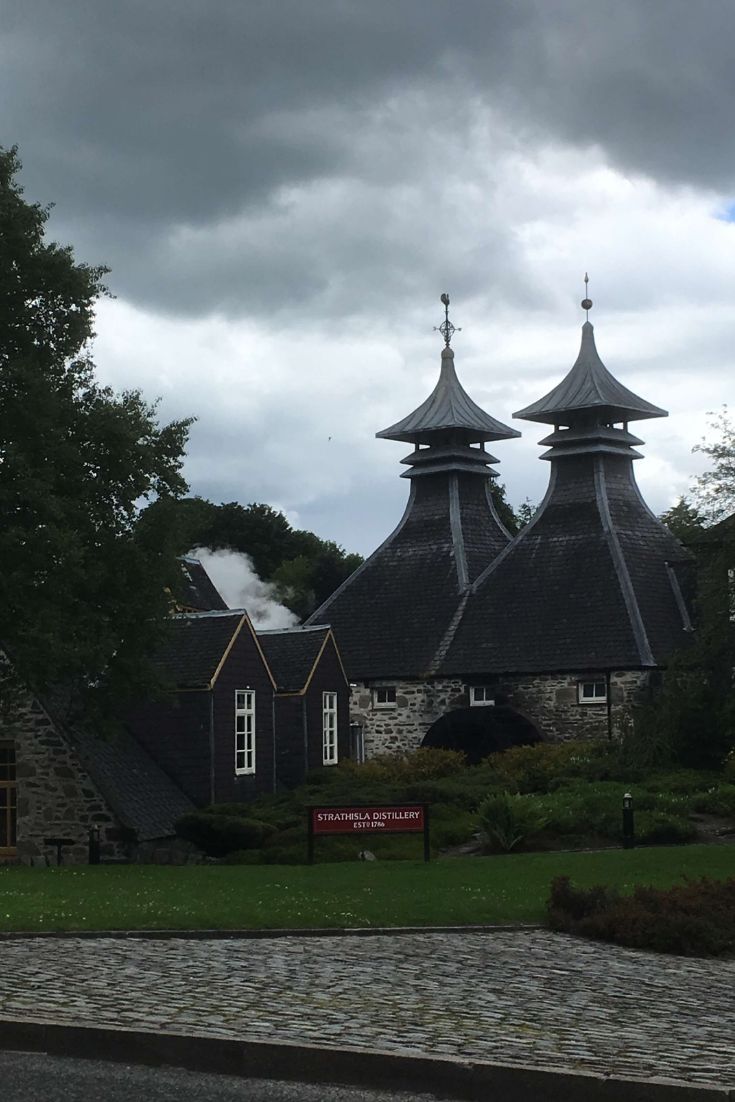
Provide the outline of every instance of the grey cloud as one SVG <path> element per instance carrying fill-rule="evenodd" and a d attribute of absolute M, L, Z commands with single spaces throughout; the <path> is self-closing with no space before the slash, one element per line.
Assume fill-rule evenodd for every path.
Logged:
<path fill-rule="evenodd" d="M 451 172 L 461 173 L 472 127 L 483 111 L 503 116 L 506 132 L 522 140 L 600 145 L 617 166 L 668 180 L 733 191 L 735 146 L 728 140 L 735 76 L 731 60 L 735 10 L 728 0 L 643 4 L 636 0 L 533 0 L 467 0 L 459 6 L 432 0 L 341 0 L 258 2 L 254 0 L 130 0 L 123 4 L 101 4 L 96 0 L 6 3 L 4 40 L 0 45 L 0 120 L 4 142 L 20 141 L 29 195 L 59 204 L 53 225 L 60 236 L 70 228 L 80 256 L 113 265 L 112 287 L 122 296 L 170 312 L 323 312 L 341 315 L 363 311 L 389 293 L 408 299 L 453 256 L 455 289 L 484 252 L 488 279 L 521 287 L 512 236 L 499 225 L 493 239 L 475 245 L 461 209 L 441 208 L 442 187 Z M 282 213 L 294 188 L 324 187 L 325 206 L 291 222 Z M 250 222 L 242 241 L 226 235 L 230 221 Z M 330 210 L 329 181 L 342 183 L 345 197 Z M 375 183 L 372 201 L 365 197 L 365 184 Z"/>

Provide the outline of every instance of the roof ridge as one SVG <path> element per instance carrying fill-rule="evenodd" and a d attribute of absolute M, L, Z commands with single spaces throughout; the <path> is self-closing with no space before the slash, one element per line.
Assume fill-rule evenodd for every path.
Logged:
<path fill-rule="evenodd" d="M 403 514 L 397 526 L 376 549 L 368 558 L 363 561 L 319 607 L 307 619 L 304 626 L 311 626 L 310 621 L 324 610 L 328 608 L 355 578 L 361 575 L 375 559 L 393 540 L 402 530 L 409 518 L 417 492 L 415 483 L 411 481 L 411 487 L 406 506 Z"/>
<path fill-rule="evenodd" d="M 635 591 L 625 558 L 616 532 L 612 523 L 605 481 L 603 456 L 597 455 L 594 459 L 594 478 L 596 502 L 602 522 L 604 534 L 608 545 L 638 653 L 643 666 L 656 666 L 655 660 L 650 645 Z"/>

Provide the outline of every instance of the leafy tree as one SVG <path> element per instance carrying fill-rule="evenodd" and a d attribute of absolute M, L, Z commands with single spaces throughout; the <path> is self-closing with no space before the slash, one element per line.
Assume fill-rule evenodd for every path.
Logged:
<path fill-rule="evenodd" d="M 522 525 L 512 507 L 507 500 L 506 493 L 506 489 L 504 484 L 491 480 L 490 485 L 490 494 L 497 513 L 500 520 L 507 530 L 513 535 L 517 533 Z"/>
<path fill-rule="evenodd" d="M 693 450 L 708 455 L 712 465 L 710 469 L 697 478 L 695 486 L 695 502 L 700 511 L 711 521 L 721 520 L 735 509 L 735 427 L 730 419 L 728 408 L 725 404 L 717 414 L 710 414 L 710 429 L 717 434 L 712 440 L 703 439 Z"/>
<path fill-rule="evenodd" d="M 186 490 L 180 471 L 190 421 L 177 421 L 160 428 L 153 407 L 135 390 L 118 394 L 96 382 L 90 353 L 95 304 L 104 292 L 105 269 L 75 262 L 72 249 L 44 240 L 49 208 L 25 201 L 16 177 L 20 166 L 15 149 L 0 150 L 0 644 L 10 655 L 16 676 L 36 692 L 63 686 L 65 699 L 105 707 L 146 680 L 145 656 L 162 630 L 169 602 L 165 590 L 176 586 L 180 571 L 163 508 L 143 525 L 139 523 L 139 504 L 156 496 L 166 501 Z"/>
<path fill-rule="evenodd" d="M 362 561 L 361 555 L 347 554 L 337 543 L 323 540 L 309 531 L 293 529 L 284 515 L 270 506 L 260 503 L 252 503 L 246 506 L 234 502 L 218 505 L 200 498 L 186 498 L 175 503 L 175 515 L 168 520 L 169 531 L 176 532 L 175 538 L 182 553 L 194 546 L 238 551 L 249 556 L 259 577 L 276 585 L 280 600 L 301 619 L 306 618 L 345 580 Z M 158 502 L 151 511 L 161 508 Z"/>
<path fill-rule="evenodd" d="M 519 529 L 529 523 L 536 513 L 539 507 L 532 503 L 527 496 L 522 503 L 516 509 L 516 515 L 518 522 Z"/>
<path fill-rule="evenodd" d="M 688 500 L 685 496 L 681 496 L 675 505 L 660 515 L 660 519 L 676 537 L 686 544 L 696 540 L 701 537 L 706 527 L 705 520 L 699 508 Z"/>

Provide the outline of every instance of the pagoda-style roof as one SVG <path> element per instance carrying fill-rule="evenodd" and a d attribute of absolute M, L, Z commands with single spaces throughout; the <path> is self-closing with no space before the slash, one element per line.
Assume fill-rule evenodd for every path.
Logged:
<path fill-rule="evenodd" d="M 607 423 L 623 422 L 667 416 L 667 412 L 638 396 L 620 383 L 608 370 L 600 359 L 595 345 L 593 325 L 587 321 L 582 325 L 582 341 L 577 361 L 564 379 L 544 397 L 514 414 L 517 418 L 556 425 L 572 416 L 586 412 L 595 413 Z"/>
<path fill-rule="evenodd" d="M 503 424 L 488 414 L 472 400 L 460 383 L 455 372 L 453 350 L 446 346 L 442 351 L 440 377 L 431 395 L 413 412 L 395 424 L 377 433 L 376 437 L 416 443 L 431 444 L 449 432 L 458 432 L 466 443 L 508 439 L 520 436 L 518 431 Z"/>
<path fill-rule="evenodd" d="M 535 517 L 474 583 L 458 619 L 456 630 L 436 657 L 432 672 L 447 676 L 488 675 L 649 668 L 665 664 L 672 652 L 690 644 L 691 626 L 685 600 L 690 558 L 683 547 L 646 507 L 636 485 L 629 456 L 599 452 L 552 460 L 551 488 Z"/>

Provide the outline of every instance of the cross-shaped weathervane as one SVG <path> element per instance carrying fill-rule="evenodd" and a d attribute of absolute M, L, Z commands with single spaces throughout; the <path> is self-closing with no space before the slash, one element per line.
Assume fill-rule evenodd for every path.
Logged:
<path fill-rule="evenodd" d="M 455 327 L 449 320 L 448 312 L 449 308 L 450 300 L 448 293 L 444 293 L 440 296 L 440 300 L 445 308 L 445 321 L 438 327 L 434 327 L 434 331 L 439 331 L 442 335 L 444 339 L 446 347 L 449 347 L 451 339 L 455 331 L 462 331 L 460 327 Z"/>

